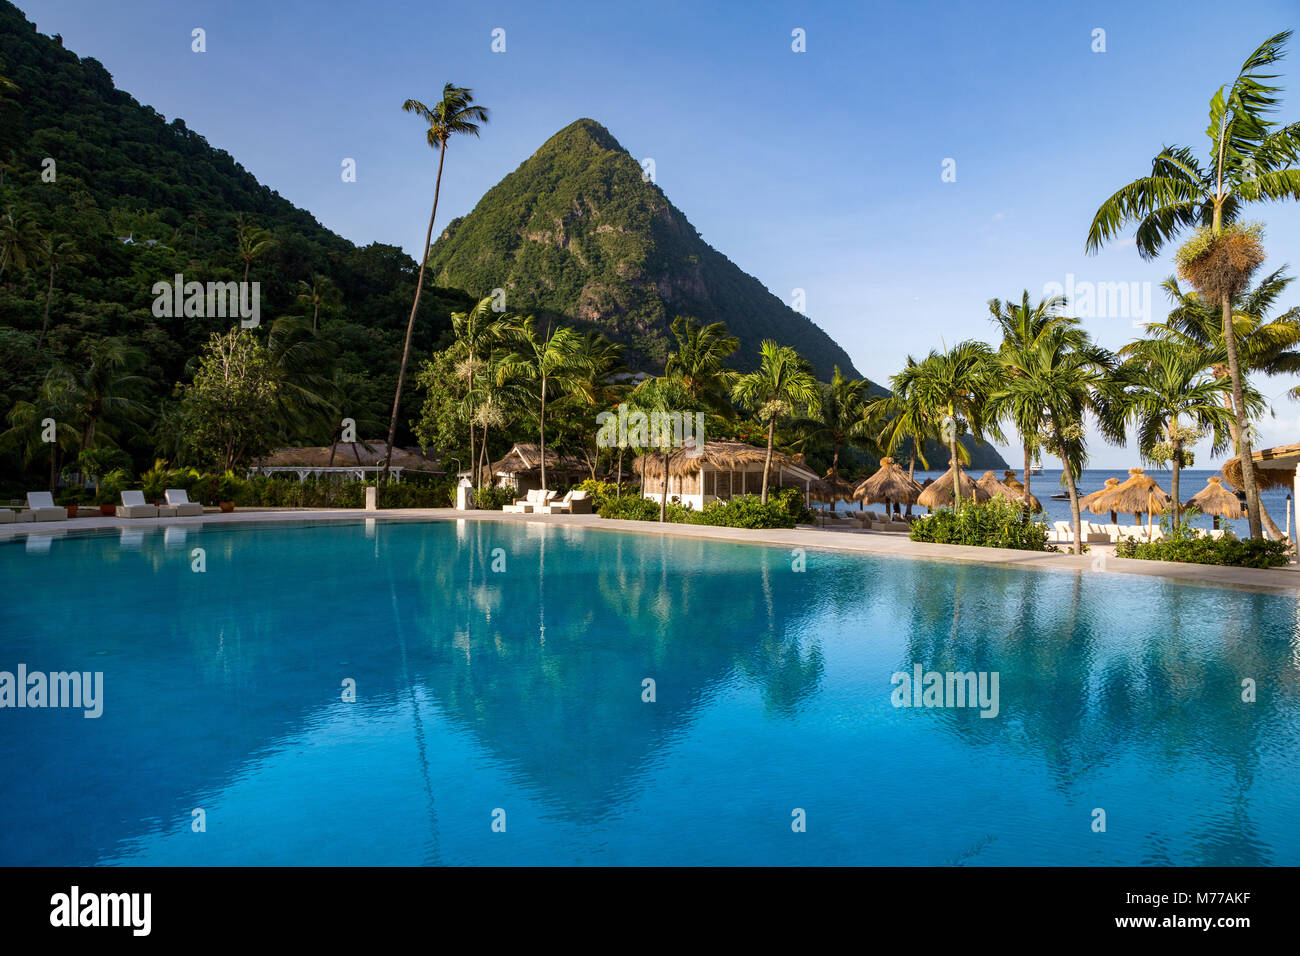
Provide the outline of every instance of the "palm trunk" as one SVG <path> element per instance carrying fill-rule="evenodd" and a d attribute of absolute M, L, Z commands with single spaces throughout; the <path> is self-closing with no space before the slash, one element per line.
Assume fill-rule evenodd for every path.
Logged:
<path fill-rule="evenodd" d="M 1031 470 L 1031 449 L 1027 441 L 1024 445 L 1024 508 L 1027 518 L 1032 510 L 1032 500 L 1030 496 Z"/>
<path fill-rule="evenodd" d="M 1180 524 L 1181 515 L 1180 492 L 1180 477 L 1182 440 L 1176 438 L 1172 443 L 1172 460 L 1171 491 L 1173 514 L 1173 527 L 1176 531 Z"/>
<path fill-rule="evenodd" d="M 616 497 L 621 497 L 621 483 L 624 449 L 621 443 L 619 446 L 617 470 L 616 485 Z"/>
<path fill-rule="evenodd" d="M 956 438 L 955 437 L 949 442 L 951 458 L 950 468 L 952 479 L 952 484 L 951 489 L 954 508 L 957 504 L 960 497 L 959 483 L 958 481 L 960 472 Z"/>
<path fill-rule="evenodd" d="M 313 327 L 312 325 L 313 332 L 317 331 L 317 325 L 319 309 L 319 303 L 314 303 L 313 322 Z"/>
<path fill-rule="evenodd" d="M 669 484 L 668 461 L 669 456 L 667 449 L 661 449 L 663 470 L 663 486 L 661 498 L 660 518 L 659 519 L 662 524 L 666 521 L 666 504 Z"/>
<path fill-rule="evenodd" d="M 469 423 L 469 460 L 471 464 L 471 471 L 470 480 L 477 490 L 479 482 L 478 463 L 475 453 L 474 432 L 474 424 L 472 418 Z"/>
<path fill-rule="evenodd" d="M 53 262 L 51 262 L 50 266 L 45 307 L 41 332 L 38 338 L 37 349 L 40 350 L 42 346 L 44 337 L 47 332 L 52 299 L 52 295 L 54 283 L 55 269 Z"/>
<path fill-rule="evenodd" d="M 1258 490 L 1256 485 L 1248 427 L 1249 423 L 1245 405 L 1235 337 L 1235 330 L 1232 319 L 1231 297 L 1226 293 L 1222 298 L 1223 330 L 1231 383 L 1237 435 L 1237 450 L 1241 464 L 1250 536 L 1254 538 L 1262 538 L 1262 531 Z"/>
<path fill-rule="evenodd" d="M 395 397 L 387 441 L 385 460 L 379 483 L 381 488 L 386 485 L 389 473 L 392 449 L 394 444 L 406 368 L 408 363 L 413 331 L 421 295 L 431 241 L 431 236 L 437 210 L 446 144 L 444 140 L 440 148 L 438 172 L 436 177 L 434 202 L 426 234 L 426 241 L 418 275 L 416 292 L 408 324 L 396 388 Z"/>
<path fill-rule="evenodd" d="M 546 467 L 545 420 L 545 404 L 546 384 L 545 377 L 543 377 L 540 398 L 539 428 L 540 448 L 540 471 L 541 489 L 546 491 L 547 485 Z"/>
<path fill-rule="evenodd" d="M 1070 501 L 1074 542 L 1074 554 L 1082 554 L 1083 546 L 1081 524 L 1081 514 L 1078 494 L 1072 467 L 1066 456 L 1064 447 L 1062 442 L 1060 453 Z"/>
<path fill-rule="evenodd" d="M 50 450 L 50 467 L 49 490 L 52 494 L 56 490 L 57 478 L 57 443 L 52 442 Z"/>
<path fill-rule="evenodd" d="M 248 277 L 251 265 L 251 258 L 245 258 L 245 269 L 243 277 L 244 284 L 246 285 L 248 281 Z"/>
<path fill-rule="evenodd" d="M 767 500 L 770 469 L 773 454 L 775 415 L 769 421 L 767 448 L 764 466 L 761 493 L 761 503 L 766 504 Z"/>

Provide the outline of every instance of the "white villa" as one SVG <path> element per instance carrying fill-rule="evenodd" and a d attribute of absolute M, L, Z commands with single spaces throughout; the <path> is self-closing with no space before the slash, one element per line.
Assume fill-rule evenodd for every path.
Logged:
<path fill-rule="evenodd" d="M 688 449 L 677 449 L 668 456 L 668 499 L 699 510 L 714 500 L 727 500 L 736 495 L 760 494 L 766 449 L 739 442 L 727 441 L 707 441 L 701 454 L 692 455 Z M 821 478 L 803 463 L 802 456 L 792 457 L 773 451 L 769 488 L 794 486 L 804 491 L 806 500 L 819 489 Z M 633 466 L 636 473 L 642 476 L 642 494 L 658 502 L 664 493 L 663 454 L 653 452 L 637 458 Z"/>

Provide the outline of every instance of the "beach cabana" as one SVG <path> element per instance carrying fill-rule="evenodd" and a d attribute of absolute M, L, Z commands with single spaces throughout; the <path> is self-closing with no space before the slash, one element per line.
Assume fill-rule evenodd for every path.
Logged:
<path fill-rule="evenodd" d="M 1018 488 L 1014 487 L 1008 483 L 998 479 L 992 470 L 988 470 L 976 483 L 977 487 L 984 489 L 991 497 L 1001 497 L 1014 503 L 1024 505 L 1025 499 L 1023 484 Z M 1031 494 L 1030 499 L 1030 507 L 1032 511 L 1041 512 L 1041 503 Z M 1014 472 L 1010 472 L 1013 477 Z"/>
<path fill-rule="evenodd" d="M 1252 458 L 1258 491 L 1265 491 L 1278 488 L 1294 489 L 1295 499 L 1300 504 L 1300 442 L 1253 451 Z M 1244 491 L 1244 486 L 1240 458 L 1234 457 L 1227 460 L 1222 467 L 1222 472 L 1227 482 L 1235 488 Z M 1279 537 L 1283 535 L 1261 502 L 1261 518 L 1267 531 Z"/>
<path fill-rule="evenodd" d="M 1207 479 L 1207 485 L 1184 504 L 1184 508 L 1195 508 L 1204 514 L 1213 516 L 1215 529 L 1219 528 L 1219 517 L 1238 519 L 1245 517 L 1244 505 L 1236 495 L 1223 486 L 1221 476 L 1215 476 Z"/>
<path fill-rule="evenodd" d="M 280 473 L 295 474 L 302 483 L 309 477 L 318 478 L 328 476 L 338 477 L 345 481 L 363 481 L 382 472 L 387 442 L 383 439 L 366 441 L 342 442 L 324 446 L 307 446 L 279 448 L 250 468 L 248 474 L 270 475 Z M 395 481 L 400 481 L 403 473 L 443 474 L 440 463 L 426 457 L 417 450 L 405 449 L 393 446 L 390 473 Z"/>
<path fill-rule="evenodd" d="M 1016 470 L 1004 470 L 1004 476 L 1002 483 L 1020 493 L 1023 494 L 1025 489 L 1023 483 L 1018 479 Z M 1043 509 L 1040 501 L 1032 492 L 1029 496 L 1031 509 L 1035 513 L 1041 513 Z"/>
<path fill-rule="evenodd" d="M 1126 512 L 1139 516 L 1146 513 L 1148 538 L 1152 533 L 1152 516 L 1156 513 L 1162 513 L 1172 505 L 1172 497 L 1159 487 L 1158 483 L 1140 468 L 1131 468 L 1129 479 L 1100 494 L 1089 506 L 1094 513 L 1113 512 Z"/>
<path fill-rule="evenodd" d="M 515 443 L 503 458 L 489 465 L 492 482 L 501 487 L 510 487 L 520 494 L 541 488 L 541 458 L 540 445 L 536 443 Z M 549 445 L 546 450 L 546 475 L 548 484 L 571 484 L 592 476 L 587 464 L 572 456 L 562 455 Z"/>
<path fill-rule="evenodd" d="M 923 489 L 916 503 L 932 511 L 940 507 L 949 507 L 953 505 L 953 489 L 954 473 L 953 462 L 950 461 L 950 469 Z M 955 469 L 958 491 L 962 500 L 969 501 L 973 498 L 977 502 L 987 501 L 992 496 L 982 488 L 961 469 L 958 463 Z"/>
<path fill-rule="evenodd" d="M 707 441 L 702 450 L 678 448 L 668 454 L 667 495 L 698 510 L 714 500 L 726 500 L 742 494 L 760 495 L 766 449 L 735 441 Z M 822 480 L 798 458 L 773 451 L 768 488 L 793 486 L 802 489 L 807 500 Z M 659 501 L 665 487 L 663 453 L 653 451 L 637 458 L 633 466 L 637 474 L 643 475 L 642 492 L 644 497 Z"/>
<path fill-rule="evenodd" d="M 1117 522 L 1116 511 L 1097 507 L 1097 503 L 1103 495 L 1107 494 L 1120 485 L 1120 479 L 1113 477 L 1107 479 L 1103 488 L 1087 495 L 1080 497 L 1079 502 L 1081 510 L 1085 508 L 1095 514 L 1101 514 L 1109 511 L 1112 525 Z"/>
<path fill-rule="evenodd" d="M 917 502 L 923 491 L 922 486 L 918 483 L 891 457 L 881 458 L 880 467 L 876 473 L 860 482 L 853 491 L 853 500 L 869 504 L 882 503 L 886 505 L 886 516 L 890 518 L 890 512 L 894 505 L 904 505 L 909 507 Z"/>

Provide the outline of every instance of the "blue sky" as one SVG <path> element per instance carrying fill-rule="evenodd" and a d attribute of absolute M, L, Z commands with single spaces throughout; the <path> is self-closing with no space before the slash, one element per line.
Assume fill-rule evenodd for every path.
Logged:
<path fill-rule="evenodd" d="M 602 122 L 636 158 L 654 158 L 658 183 L 707 240 L 788 303 L 795 288 L 805 289 L 807 314 L 845 347 L 861 372 L 883 383 L 912 355 L 969 337 L 992 338 L 986 300 L 1040 294 L 1047 284 L 1140 283 L 1125 315 L 1091 315 L 1085 323 L 1101 343 L 1114 349 L 1133 337 L 1148 293 L 1153 321 L 1168 311 L 1158 283 L 1173 271 L 1170 258 L 1145 264 L 1128 242 L 1086 257 L 1083 238 L 1099 202 L 1144 171 L 1162 144 L 1181 143 L 1205 152 L 1208 99 L 1263 39 L 1300 21 L 1296 3 L 1260 0 L 1230 10 L 1213 3 L 710 3 L 511 2 L 506 3 L 166 2 L 159 0 L 18 0 L 43 34 L 61 33 L 68 48 L 101 61 L 124 90 L 227 150 L 258 178 L 350 240 L 395 242 L 419 256 L 436 162 L 417 119 L 399 110 L 405 97 L 434 100 L 446 80 L 469 87 L 492 112 L 481 138 L 453 143 L 444 177 L 438 225 L 469 211 L 481 195 L 560 128 L 583 115 Z M 1300 271 L 1300 205 L 1260 207 L 1273 268 L 1289 261 Z M 1263 445 L 1300 438 L 1300 406 L 1283 398 L 1290 381 L 1260 381 L 1278 416 L 1262 425 Z M 1283 64 L 1284 120 L 1300 119 L 1300 43 Z M 1096 467 L 1133 466 L 1136 454 L 1095 441 L 1091 445 Z M 356 158 L 358 182 L 340 181 L 342 158 Z M 191 29 L 207 31 L 207 53 L 191 52 Z M 806 53 L 790 49 L 795 28 L 806 31 Z M 490 49 L 496 28 L 505 30 L 505 53 Z M 955 160 L 955 182 L 941 179 L 946 159 Z M 1104 30 L 1105 52 L 1093 52 L 1096 29 Z M 1300 304 L 1300 281 L 1283 306 Z"/>

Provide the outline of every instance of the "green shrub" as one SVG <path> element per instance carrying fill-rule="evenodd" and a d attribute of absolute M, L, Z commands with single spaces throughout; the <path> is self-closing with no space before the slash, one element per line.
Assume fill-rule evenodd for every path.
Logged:
<path fill-rule="evenodd" d="M 1038 551 L 1049 551 L 1047 525 L 1040 520 L 1027 516 L 1022 506 L 1002 498 L 996 497 L 984 503 L 961 502 L 955 509 L 945 507 L 915 521 L 911 526 L 910 537 L 914 541 Z"/>
<path fill-rule="evenodd" d="M 616 498 L 618 489 L 614 483 L 601 481 L 594 479 L 585 479 L 577 487 L 581 490 L 586 491 L 592 502 L 592 509 L 598 513 L 601 507 L 608 501 Z"/>
<path fill-rule="evenodd" d="M 637 494 L 614 498 L 607 498 L 596 510 L 601 518 L 649 521 L 658 521 L 660 508 L 657 502 Z"/>
<path fill-rule="evenodd" d="M 504 506 L 513 503 L 519 496 L 517 491 L 511 486 L 485 486 L 478 489 L 474 496 L 476 505 L 479 509 L 492 510 L 499 510 Z"/>
<path fill-rule="evenodd" d="M 1289 540 L 1274 541 L 1259 539 L 1238 539 L 1229 531 L 1219 538 L 1197 536 L 1189 526 L 1183 525 L 1178 530 L 1167 533 L 1167 537 L 1153 542 L 1144 542 L 1130 538 L 1120 542 L 1116 549 L 1116 557 L 1254 568 L 1272 568 L 1286 565 L 1290 560 L 1292 550 Z"/>
<path fill-rule="evenodd" d="M 775 503 L 795 519 L 796 523 L 810 524 L 815 522 L 815 516 L 806 503 L 805 494 L 801 489 L 792 486 L 772 489 L 769 490 L 768 503 Z"/>
<path fill-rule="evenodd" d="M 693 519 L 692 523 L 719 526 L 762 529 L 773 528 L 794 528 L 797 521 L 795 510 L 802 501 L 801 493 L 797 496 L 797 503 L 792 506 L 788 496 L 778 496 L 774 493 L 769 493 L 769 500 L 765 505 L 759 496 L 753 495 L 736 496 L 726 501 L 719 500 L 710 503 Z M 798 489 L 780 489 L 784 491 L 798 491 Z"/>

